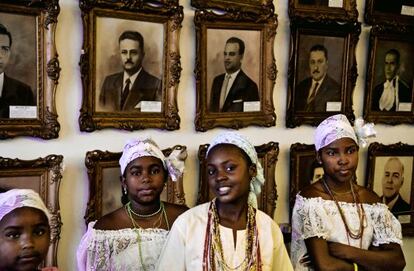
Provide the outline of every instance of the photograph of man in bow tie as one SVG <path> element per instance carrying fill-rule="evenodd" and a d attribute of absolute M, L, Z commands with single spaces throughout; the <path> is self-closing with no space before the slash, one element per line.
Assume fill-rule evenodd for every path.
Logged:
<path fill-rule="evenodd" d="M 400 63 L 400 54 L 398 50 L 394 48 L 386 51 L 384 59 L 384 69 L 385 81 L 384 81 L 374 87 L 371 103 L 371 109 L 375 111 L 389 111 L 393 112 L 398 111 L 405 111 L 400 108 L 402 103 L 412 103 L 412 90 L 408 84 L 401 79 L 399 75 Z"/>

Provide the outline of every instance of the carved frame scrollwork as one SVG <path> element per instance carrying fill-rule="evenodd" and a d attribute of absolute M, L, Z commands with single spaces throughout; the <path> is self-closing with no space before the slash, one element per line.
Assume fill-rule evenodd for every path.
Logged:
<path fill-rule="evenodd" d="M 14 138 L 20 136 L 28 136 L 49 139 L 57 138 L 60 130 L 60 125 L 57 120 L 58 115 L 56 110 L 55 99 L 56 90 L 61 70 L 56 49 L 55 34 L 57 23 L 57 19 L 60 9 L 58 0 L 40 0 L 36 1 L 26 0 L 17 1 L 9 0 L 0 2 L 0 12 L 21 15 L 34 16 L 37 25 L 34 28 L 36 32 L 35 36 L 36 58 L 36 87 L 37 99 L 36 104 L 37 106 L 35 118 L 0 118 L 0 139 Z"/>
<path fill-rule="evenodd" d="M 236 13 L 241 12 L 239 13 L 252 14 L 253 16 L 256 14 L 270 14 L 274 13 L 274 6 L 272 0 L 191 0 L 191 5 L 198 9 L 212 9 L 221 10 L 227 12 Z"/>
<path fill-rule="evenodd" d="M 307 19 L 297 18 L 291 22 L 291 39 L 290 60 L 288 74 L 288 92 L 286 122 L 286 127 L 293 128 L 305 124 L 316 126 L 323 120 L 330 115 L 337 113 L 341 113 L 347 116 L 352 122 L 355 118 L 352 107 L 352 96 L 358 74 L 355 51 L 362 25 L 358 22 L 346 23 L 341 23 L 333 21 L 326 21 L 316 23 Z M 301 67 L 299 67 L 299 57 L 300 53 L 305 54 L 308 52 L 299 52 L 300 44 L 302 35 L 308 37 L 343 38 L 343 52 L 338 52 L 342 55 L 343 61 L 342 65 L 341 82 L 338 83 L 341 87 L 341 106 L 340 110 L 334 111 L 308 112 L 297 108 L 295 98 L 307 99 L 299 95 L 295 97 L 296 93 L 296 89 L 299 84 L 298 72 Z M 329 54 L 337 53 L 335 50 L 330 52 L 328 47 Z"/>
<path fill-rule="evenodd" d="M 141 0 L 98 0 L 94 1 L 80 0 L 79 5 L 82 12 L 83 30 L 84 28 L 83 46 L 79 64 L 81 73 L 83 90 L 83 100 L 79 120 L 80 130 L 88 132 L 108 128 L 114 128 L 128 130 L 134 130 L 150 128 L 173 130 L 179 129 L 180 119 L 178 114 L 177 97 L 178 86 L 182 70 L 180 60 L 179 41 L 181 25 L 183 18 L 183 9 L 176 0 L 147 1 Z M 161 112 L 113 111 L 105 112 L 96 110 L 96 96 L 100 87 L 96 83 L 96 23 L 97 17 L 114 18 L 155 23 L 158 23 L 164 27 L 163 34 L 162 87 Z M 119 37 L 113 37 L 116 41 Z"/>
<path fill-rule="evenodd" d="M 303 4 L 298 0 L 289 0 L 288 14 L 291 19 L 298 18 L 308 19 L 317 22 L 323 22 L 329 20 L 339 21 L 344 22 L 356 22 L 358 18 L 358 14 L 356 0 L 347 0 L 343 1 L 343 7 L 329 7 L 329 5 Z"/>
<path fill-rule="evenodd" d="M 103 199 L 104 179 L 104 169 L 115 168 L 119 169 L 119 160 L 123 152 L 113 152 L 97 150 L 93 151 L 87 151 L 85 159 L 85 165 L 87 169 L 89 184 L 89 198 L 84 218 L 87 225 L 90 222 L 98 219 L 103 216 L 102 209 L 104 198 Z M 171 203 L 182 205 L 185 205 L 185 196 L 183 186 L 183 177 L 175 182 L 174 182 L 169 178 L 162 194 L 161 195 L 161 199 Z M 164 155 L 168 156 L 174 149 L 186 149 L 186 147 L 181 145 L 175 145 L 175 146 L 163 150 Z M 121 191 L 120 175 L 119 173 L 119 178 L 111 181 L 119 183 L 119 191 Z M 119 202 L 121 202 L 121 193 L 119 196 Z"/>
<path fill-rule="evenodd" d="M 42 267 L 49 266 L 57 266 L 57 253 L 62 223 L 61 220 L 59 200 L 59 188 L 62 177 L 63 156 L 51 154 L 45 157 L 32 160 L 21 160 L 17 158 L 10 158 L 0 157 L 0 186 L 5 189 L 22 188 L 27 188 L 36 187 L 39 194 L 52 215 L 50 229 L 51 227 L 51 240 L 47 256 L 42 265 Z M 23 181 L 16 185 L 15 178 L 19 178 L 23 178 Z M 37 178 L 36 182 L 31 182 L 30 178 Z M 11 182 L 7 180 L 11 178 Z"/>
<path fill-rule="evenodd" d="M 276 209 L 277 191 L 275 179 L 275 169 L 278 158 L 279 150 L 279 145 L 275 142 L 271 142 L 254 147 L 264 170 L 265 183 L 262 187 L 261 194 L 257 196 L 258 208 L 273 218 Z M 207 170 L 206 165 L 206 155 L 209 144 L 203 144 L 205 145 L 200 145 L 198 153 L 199 165 L 199 188 L 197 204 L 199 204 L 207 202 L 214 198 L 214 194 L 210 191 L 208 181 L 206 174 Z"/>
<path fill-rule="evenodd" d="M 194 72 L 195 74 L 197 95 L 195 126 L 197 131 L 205 131 L 217 127 L 224 127 L 237 129 L 251 125 L 270 127 L 275 125 L 276 121 L 276 115 L 274 111 L 273 96 L 273 88 L 275 83 L 277 71 L 273 48 L 277 25 L 277 18 L 275 14 L 271 13 L 266 13 L 256 14 L 241 12 L 229 12 L 219 15 L 212 11 L 204 10 L 196 10 L 194 20 L 196 31 L 196 51 L 197 53 Z M 207 30 L 231 30 L 236 30 L 259 31 L 261 40 L 257 43 L 260 49 L 259 73 L 259 77 L 258 87 L 260 99 L 260 111 L 250 112 L 210 112 L 208 107 L 207 72 Z M 219 45 L 224 47 L 224 43 Z"/>

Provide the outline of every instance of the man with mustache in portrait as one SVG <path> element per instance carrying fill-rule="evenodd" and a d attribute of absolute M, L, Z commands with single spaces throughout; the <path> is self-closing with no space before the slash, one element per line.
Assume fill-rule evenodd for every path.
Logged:
<path fill-rule="evenodd" d="M 144 49 L 144 40 L 141 34 L 135 31 L 124 31 L 119 38 L 119 46 L 121 59 L 124 71 L 107 76 L 104 81 L 99 98 L 99 105 L 109 111 L 127 111 L 136 110 L 141 111 L 141 101 L 161 101 L 162 93 L 161 80 L 147 72 L 142 66 L 142 62 L 145 54 Z"/>
<path fill-rule="evenodd" d="M 310 49 L 309 64 L 309 68 L 311 76 L 301 81 L 297 86 L 295 92 L 295 107 L 297 111 L 316 112 L 323 112 L 327 111 L 327 106 L 328 102 L 341 102 L 341 87 L 336 81 L 327 74 L 328 68 L 328 54 L 327 50 L 323 45 L 317 44 Z"/>

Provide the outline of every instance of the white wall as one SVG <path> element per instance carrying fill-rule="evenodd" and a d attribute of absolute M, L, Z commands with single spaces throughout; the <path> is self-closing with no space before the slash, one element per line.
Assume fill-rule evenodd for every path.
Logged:
<path fill-rule="evenodd" d="M 178 94 L 179 113 L 181 118 L 181 128 L 177 131 L 163 131 L 150 129 L 141 131 L 130 132 L 115 130 L 105 130 L 86 134 L 79 131 L 78 120 L 82 97 L 81 81 L 78 63 L 82 44 L 82 24 L 77 0 L 60 0 L 61 10 L 56 34 L 60 65 L 62 69 L 56 96 L 57 107 L 61 129 L 58 139 L 46 141 L 32 138 L 19 138 L 0 141 L 0 156 L 24 159 L 32 159 L 50 154 L 63 154 L 65 167 L 60 192 L 60 201 L 63 226 L 59 245 L 58 260 L 61 270 L 76 270 L 75 265 L 76 247 L 85 229 L 83 218 L 88 197 L 87 174 L 84 164 L 84 158 L 87 151 L 96 149 L 114 151 L 121 151 L 125 141 L 131 137 L 151 135 L 162 148 L 171 146 L 171 143 L 187 145 L 189 154 L 186 164 L 185 185 L 186 199 L 189 206 L 193 206 L 197 197 L 198 181 L 197 151 L 200 144 L 208 143 L 221 129 L 216 129 L 203 133 L 195 132 L 194 122 L 195 108 L 195 81 L 193 76 L 195 53 L 195 31 L 193 23 L 193 11 L 190 6 L 190 0 L 180 1 L 185 13 L 181 35 L 181 61 L 183 70 L 181 76 Z M 274 94 L 277 122 L 275 127 L 267 128 L 248 127 L 239 131 L 249 137 L 256 146 L 271 141 L 279 142 L 280 152 L 276 170 L 276 178 L 278 193 L 277 209 L 274 218 L 278 223 L 288 222 L 289 151 L 290 145 L 297 142 L 312 144 L 314 127 L 305 126 L 289 130 L 285 126 L 285 121 L 289 43 L 289 21 L 287 13 L 287 0 L 274 1 L 279 23 L 274 47 L 278 72 Z M 368 52 L 369 27 L 363 25 L 356 53 L 359 75 L 354 93 L 354 110 L 357 117 L 362 115 L 362 110 Z M 378 142 L 389 144 L 400 141 L 414 145 L 414 126 L 406 125 L 391 126 L 377 125 Z M 414 259 L 407 257 L 414 252 L 414 238 L 404 238 L 404 251 L 408 265 L 406 270 L 414 270 Z M 366 151 L 362 150 L 360 154 L 360 163 L 358 173 L 359 183 L 364 183 L 366 162 Z M 358 7 L 361 22 L 363 20 L 364 0 L 358 0 Z"/>

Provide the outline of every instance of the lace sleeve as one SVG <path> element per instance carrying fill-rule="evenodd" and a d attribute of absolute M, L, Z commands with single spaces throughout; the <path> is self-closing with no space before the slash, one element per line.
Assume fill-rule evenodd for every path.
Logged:
<path fill-rule="evenodd" d="M 320 198 L 305 198 L 299 195 L 297 195 L 294 209 L 293 210 L 292 223 L 297 224 L 297 228 L 301 234 L 301 239 L 307 239 L 313 237 L 317 237 L 327 239 L 331 230 L 331 226 L 327 223 L 329 220 L 325 211 L 323 207 L 323 200 Z"/>
<path fill-rule="evenodd" d="M 371 214 L 371 218 L 373 222 L 374 233 L 372 245 L 377 246 L 382 244 L 395 243 L 402 245 L 402 240 L 401 225 L 399 222 L 389 210 L 387 206 L 383 204 L 376 204 L 373 209 L 373 211 Z"/>

